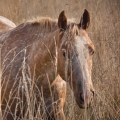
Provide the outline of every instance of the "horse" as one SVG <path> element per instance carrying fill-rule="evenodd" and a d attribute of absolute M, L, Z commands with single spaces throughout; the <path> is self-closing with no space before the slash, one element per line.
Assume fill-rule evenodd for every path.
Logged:
<path fill-rule="evenodd" d="M 0 33 L 3 32 L 4 32 L 11 29 L 15 28 L 16 26 L 13 22 L 6 18 L 2 16 L 0 16 Z"/>
<path fill-rule="evenodd" d="M 66 120 L 64 113 L 63 108 L 65 102 L 66 90 L 66 82 L 68 82 L 74 94 L 76 102 L 80 108 L 87 108 L 91 103 L 93 99 L 94 95 L 94 91 L 93 84 L 91 79 L 92 61 L 92 56 L 94 52 L 94 46 L 88 35 L 86 30 L 88 29 L 90 22 L 90 17 L 89 12 L 85 9 L 79 23 L 72 22 L 68 20 L 66 16 L 64 10 L 59 14 L 58 21 L 54 20 L 50 18 L 41 18 L 30 20 L 26 22 L 21 24 L 13 29 L 4 33 L 0 35 L 0 41 L 2 41 L 2 57 L 1 55 L 2 63 L 2 86 L 1 90 L 2 96 L 2 112 L 4 119 L 9 120 L 30 119 L 34 119 L 38 118 L 49 120 Z"/>

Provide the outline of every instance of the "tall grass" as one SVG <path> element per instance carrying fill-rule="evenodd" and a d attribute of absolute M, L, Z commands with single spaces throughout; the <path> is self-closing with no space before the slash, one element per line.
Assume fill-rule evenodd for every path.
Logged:
<path fill-rule="evenodd" d="M 1 60 L 1 56 L 0 59 L 0 119 L 2 120 L 2 116 L 1 105 L 1 81 L 2 71 Z M 1 45 L 0 47 L 0 57 L 1 55 Z"/>
<path fill-rule="evenodd" d="M 8 114 L 11 114 L 12 118 L 14 118 L 14 120 L 48 120 L 48 114 L 51 114 L 51 112 L 54 112 L 55 117 L 59 120 L 59 115 L 58 107 L 59 101 L 61 99 L 57 99 L 56 94 L 60 91 L 56 91 L 58 88 L 58 87 L 55 83 L 56 86 L 54 86 L 54 83 L 50 84 L 49 77 L 48 78 L 49 87 L 48 89 L 47 91 L 49 95 L 48 94 L 48 100 L 47 102 L 52 102 L 48 104 L 50 105 L 46 105 L 46 99 L 45 101 L 43 90 L 43 88 L 40 89 L 35 82 L 34 77 L 31 80 L 31 75 L 29 66 L 27 65 L 26 64 L 26 49 L 21 51 L 22 53 L 24 50 L 24 56 L 21 68 L 20 70 L 22 73 L 21 79 L 20 79 L 18 83 L 17 75 L 16 74 L 16 78 L 13 82 L 13 85 L 10 86 L 12 87 L 8 95 L 8 98 L 10 99 L 6 99 L 6 106 L 3 111 L 4 111 L 2 115 L 3 120 L 5 120 L 6 119 Z M 5 79 L 3 83 L 1 88 L 4 88 L 4 92 L 5 92 L 8 87 L 9 84 L 9 79 Z M 12 64 L 14 64 L 14 62 L 15 58 L 14 57 L 11 63 L 10 61 L 11 70 L 13 70 L 12 68 Z M 3 68 L 3 71 L 7 70 L 5 69 L 7 68 Z M 4 94 L 3 92 L 3 97 L 6 97 Z M 19 110 L 19 116 L 17 116 L 18 112 Z M 54 80 L 57 81 L 58 77 Z M 63 87 L 62 91 L 65 92 Z M 6 62 L 6 58 L 3 62 L 3 65 L 5 60 Z M 14 56 L 17 57 L 18 54 Z M 48 91 L 48 90 L 50 91 L 50 95 Z M 10 111 L 13 110 L 14 108 L 14 111 Z M 3 76 L 2 79 L 4 79 Z M 7 82 L 8 84 L 6 84 Z M 60 87 L 59 88 L 61 90 Z M 19 70 L 18 71 L 19 73 Z M 47 74 L 46 75 L 47 77 Z M 5 81 L 6 80 L 8 81 Z"/>
<path fill-rule="evenodd" d="M 76 2 L 73 0 L 60 2 L 62 1 L 57 1 L 53 0 L 50 5 L 45 1 L 40 0 L 36 0 L 33 2 L 32 0 L 26 1 L 18 0 L 18 3 L 14 0 L 10 0 L 9 2 L 6 0 L 1 0 L 0 3 L 0 14 L 10 19 L 17 24 L 19 24 L 25 20 L 31 18 L 29 17 L 42 16 L 51 16 L 57 18 L 59 14 L 62 10 L 66 10 L 69 17 L 73 18 L 77 21 L 79 21 L 79 17 L 80 17 L 82 13 L 84 8 L 87 8 L 89 12 L 90 10 L 91 21 L 91 25 L 89 31 L 88 29 L 88 33 L 94 44 L 96 49 L 95 54 L 93 58 L 93 68 L 92 77 L 95 90 L 95 94 L 94 101 L 91 107 L 91 108 L 84 110 L 79 109 L 74 100 L 74 97 L 72 92 L 69 87 L 69 85 L 67 85 L 67 96 L 66 103 L 64 109 L 67 119 L 72 120 L 119 120 L 120 118 L 120 82 L 119 84 L 120 76 L 120 39 L 120 12 L 119 14 L 120 8 L 120 1 L 118 0 L 108 0 L 110 1 L 104 0 L 92 0 L 90 1 L 76 0 Z M 28 110 L 32 115 L 33 111 L 32 109 L 34 105 L 33 99 L 31 93 L 28 98 L 28 102 L 26 102 L 30 105 Z M 37 112 L 38 117 L 42 116 L 40 112 L 40 111 Z M 30 118 L 35 119 L 31 115 Z"/>

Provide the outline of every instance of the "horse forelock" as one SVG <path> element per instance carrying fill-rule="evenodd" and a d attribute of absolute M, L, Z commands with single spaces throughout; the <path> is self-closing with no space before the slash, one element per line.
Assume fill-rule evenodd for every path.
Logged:
<path fill-rule="evenodd" d="M 69 35 L 71 38 L 72 38 L 76 36 L 80 36 L 85 37 L 87 43 L 91 48 L 92 49 L 94 50 L 94 45 L 88 35 L 86 31 L 81 28 L 80 29 L 76 23 L 71 23 L 68 25 Z M 72 41 L 71 42 L 75 40 L 76 39 L 71 39 Z"/>
<path fill-rule="evenodd" d="M 76 35 L 77 36 L 81 36 L 86 38 L 87 43 L 92 45 L 93 46 L 92 42 L 88 36 L 86 31 L 78 27 L 78 24 L 77 24 L 73 22 L 69 22 L 69 23 L 65 32 L 64 31 L 64 35 L 62 39 L 63 39 L 62 44 L 66 43 L 64 44 L 74 43 Z"/>

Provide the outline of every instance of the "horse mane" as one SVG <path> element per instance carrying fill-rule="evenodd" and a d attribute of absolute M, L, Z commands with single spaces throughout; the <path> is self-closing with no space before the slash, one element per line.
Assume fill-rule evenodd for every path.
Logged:
<path fill-rule="evenodd" d="M 38 27 L 42 29 L 42 31 L 46 32 L 44 31 L 50 32 L 55 31 L 57 28 L 57 21 L 48 17 L 39 17 L 35 18 L 31 19 L 33 20 L 29 20 L 24 23 L 25 26 L 37 26 L 35 25 L 40 26 Z"/>
<path fill-rule="evenodd" d="M 57 23 L 57 19 L 53 19 L 49 17 L 36 17 L 38 18 L 34 18 L 25 22 L 24 25 L 27 26 L 34 26 L 38 25 L 44 32 L 46 31 L 51 32 L 57 29 L 58 27 Z M 74 23 L 75 20 L 73 19 L 68 19 L 68 27 L 69 25 L 69 24 Z"/>

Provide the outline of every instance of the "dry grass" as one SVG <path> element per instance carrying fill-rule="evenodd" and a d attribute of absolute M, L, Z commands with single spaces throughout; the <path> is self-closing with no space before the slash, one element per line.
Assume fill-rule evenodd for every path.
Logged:
<path fill-rule="evenodd" d="M 34 83 L 34 78 L 31 79 L 30 70 L 29 65 L 27 68 L 26 61 L 26 49 L 24 49 L 24 56 L 21 68 L 22 75 L 20 79 L 19 84 L 17 80 L 17 74 L 15 80 L 10 91 L 9 98 L 10 99 L 6 99 L 7 104 L 5 110 L 4 108 L 4 112 L 2 115 L 2 119 L 5 120 L 6 120 L 8 114 L 10 113 L 14 119 L 15 120 L 48 120 L 48 114 L 52 114 L 47 111 L 52 108 L 53 108 L 53 111 L 56 116 L 55 117 L 59 119 L 59 115 L 58 114 L 56 115 L 57 111 L 56 113 L 57 107 L 57 103 L 59 103 L 59 99 L 55 100 L 57 101 L 53 100 L 55 99 L 54 93 L 56 92 L 56 88 L 55 88 L 54 84 L 50 85 L 50 82 L 48 77 L 49 86 L 50 94 L 48 100 L 50 101 L 48 102 L 53 101 L 52 104 L 46 105 L 46 102 L 44 96 L 43 90 L 42 86 L 41 89 L 37 87 L 39 86 Z M 4 85 L 5 89 L 9 88 L 7 86 L 8 84 L 6 83 L 10 80 L 4 79 L 6 80 L 2 85 L 1 89 L 2 88 L 4 83 Z M 11 111 L 11 110 L 14 105 L 15 102 L 16 104 L 14 111 L 15 112 Z M 20 112 L 19 116 L 17 116 L 17 113 L 19 110 Z M 11 66 L 12 66 L 12 62 L 15 60 L 13 59 L 11 63 L 10 62 Z M 4 67 L 2 70 L 5 71 Z M 17 57 L 18 54 L 14 56 Z M 3 60 L 6 61 L 6 60 L 7 59 Z M 6 56 L 5 58 L 7 58 Z M 12 67 L 11 68 L 12 71 Z M 3 79 L 5 78 L 1 78 Z M 39 102 L 38 100 L 39 98 Z M 4 62 L 3 63 L 4 65 Z M 0 119 L 1 120 L 1 117 Z"/>
<path fill-rule="evenodd" d="M 0 14 L 10 19 L 17 24 L 19 24 L 25 20 L 31 17 L 40 16 L 52 16 L 53 18 L 57 18 L 60 11 L 64 10 L 63 9 L 67 11 L 68 16 L 72 18 L 72 14 L 76 21 L 79 21 L 79 18 L 82 13 L 84 8 L 86 8 L 90 11 L 91 19 L 91 25 L 89 31 L 88 29 L 88 33 L 94 44 L 96 49 L 95 54 L 93 58 L 93 71 L 92 76 L 95 90 L 95 94 L 94 103 L 90 109 L 86 110 L 81 110 L 77 107 L 75 102 L 74 99 L 73 93 L 70 91 L 69 86 L 67 87 L 69 96 L 67 96 L 66 104 L 64 108 L 65 114 L 66 112 L 67 119 L 72 120 L 78 120 L 76 119 L 83 120 L 119 120 L 120 118 L 120 82 L 119 84 L 120 76 L 120 22 L 120 1 L 118 0 L 108 0 L 110 1 L 104 0 L 95 0 L 87 1 L 83 2 L 83 0 L 75 0 L 78 2 L 74 2 L 74 0 L 68 1 L 63 1 L 62 3 L 59 1 L 54 0 L 49 3 L 45 1 L 41 0 L 34 0 L 34 4 L 32 0 L 29 1 L 25 0 L 26 1 L 18 0 L 18 3 L 14 0 L 1 0 L 0 3 Z M 29 106 L 30 113 L 32 111 Z M 28 98 L 29 102 L 31 101 Z"/>

